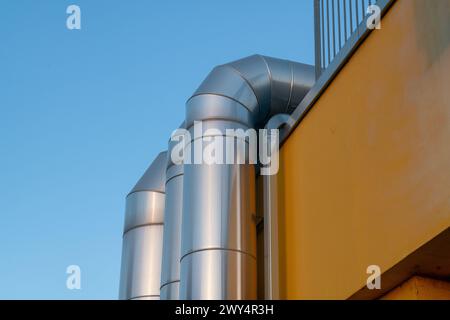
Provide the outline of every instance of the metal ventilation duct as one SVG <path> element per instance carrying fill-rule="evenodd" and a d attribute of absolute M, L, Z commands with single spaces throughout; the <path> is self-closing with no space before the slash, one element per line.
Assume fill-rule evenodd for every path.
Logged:
<path fill-rule="evenodd" d="M 255 174 L 254 165 L 248 164 L 248 151 L 244 155 L 236 153 L 236 157 L 245 157 L 246 164 L 184 164 L 182 235 L 180 299 L 256 299 L 256 235 L 255 212 Z M 188 101 L 186 107 L 186 128 L 193 133 L 194 121 L 203 121 L 203 131 L 212 128 L 219 129 L 224 136 L 226 129 L 240 129 L 258 128 L 264 125 L 271 116 L 280 113 L 290 113 L 299 103 L 312 86 L 315 80 L 314 66 L 257 55 L 216 67 L 212 71 Z"/>
<path fill-rule="evenodd" d="M 180 268 L 181 240 L 182 209 L 183 185 L 183 176 L 184 172 L 182 163 L 177 164 L 172 161 L 170 155 L 176 143 L 176 139 L 169 141 L 168 154 L 166 177 L 166 198 L 164 228 L 163 253 L 162 262 L 161 289 L 161 299 L 166 300 L 177 300 L 179 296 Z M 176 131 L 171 138 L 178 136 Z M 184 127 L 183 123 L 180 128 Z"/>
<path fill-rule="evenodd" d="M 127 196 L 123 240 L 121 275 L 119 297 L 121 299 L 159 299 L 160 295 L 161 266 L 165 197 L 165 175 L 167 160 L 167 152 L 162 152 L 156 158 L 135 186 Z"/>

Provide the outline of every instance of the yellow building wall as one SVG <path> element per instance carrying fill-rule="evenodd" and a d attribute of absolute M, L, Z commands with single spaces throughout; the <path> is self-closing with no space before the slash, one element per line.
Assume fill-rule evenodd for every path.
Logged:
<path fill-rule="evenodd" d="M 382 19 L 382 29 L 373 31 L 325 91 L 281 148 L 279 182 L 280 188 L 279 215 L 280 286 L 282 299 L 345 299 L 366 285 L 366 268 L 373 264 L 380 266 L 382 273 L 450 225 L 450 0 L 397 0 Z"/>
<path fill-rule="evenodd" d="M 423 277 L 415 276 L 396 288 L 392 290 L 381 298 L 383 300 L 450 300 L 450 282 L 442 281 Z"/>

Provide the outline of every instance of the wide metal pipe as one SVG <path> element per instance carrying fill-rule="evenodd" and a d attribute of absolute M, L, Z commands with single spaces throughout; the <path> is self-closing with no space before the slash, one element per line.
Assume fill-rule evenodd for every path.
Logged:
<path fill-rule="evenodd" d="M 166 199 L 164 223 L 163 250 L 161 284 L 161 300 L 179 300 L 180 267 L 181 247 L 181 236 L 183 189 L 183 176 L 184 172 L 182 163 L 174 163 L 170 155 L 177 142 L 177 132 L 174 132 L 169 142 L 167 167 L 166 176 Z M 180 128 L 184 127 L 183 123 Z"/>
<path fill-rule="evenodd" d="M 165 176 L 167 161 L 167 152 L 161 152 L 156 158 L 135 186 L 127 196 L 123 240 L 121 274 L 119 299 L 147 299 L 156 300 L 160 298 L 161 262 L 162 254 L 163 230 L 165 199 Z"/>
<path fill-rule="evenodd" d="M 184 168 L 181 266 L 180 299 L 256 299 L 256 235 L 255 212 L 255 172 L 254 165 L 249 163 L 248 151 L 241 155 L 240 150 L 234 150 L 236 158 L 245 159 L 245 164 L 231 163 L 193 164 L 185 163 Z M 203 141 L 207 129 L 217 129 L 220 133 L 208 134 L 213 136 L 226 135 L 225 129 L 241 129 L 258 128 L 266 122 L 272 115 L 280 113 L 291 113 L 312 86 L 315 80 L 314 66 L 256 55 L 233 62 L 216 67 L 212 71 L 189 100 L 186 107 L 186 127 L 193 135 L 192 143 L 195 150 L 195 141 Z M 202 121 L 200 138 L 194 134 L 196 130 L 194 126 L 194 121 Z M 200 147 L 204 152 L 206 147 L 201 143 Z M 248 143 L 245 137 L 243 143 Z"/>

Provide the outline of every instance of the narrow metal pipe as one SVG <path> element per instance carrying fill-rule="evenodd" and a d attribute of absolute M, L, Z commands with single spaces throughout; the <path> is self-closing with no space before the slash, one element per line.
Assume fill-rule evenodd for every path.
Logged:
<path fill-rule="evenodd" d="M 162 252 L 163 229 L 165 198 L 165 170 L 167 158 L 166 152 L 162 152 L 156 158 L 126 198 L 126 207 L 123 240 L 121 274 L 120 279 L 119 299 L 159 299 L 160 295 L 161 262 Z"/>
<path fill-rule="evenodd" d="M 277 175 L 266 175 L 262 177 L 263 181 L 263 200 L 264 222 L 264 266 L 265 280 L 264 278 L 265 299 L 270 300 L 276 300 L 280 299 L 280 295 L 279 278 L 280 274 L 279 261 L 279 252 L 278 247 L 279 241 L 278 230 L 278 198 Z M 273 152 L 278 152 L 279 141 L 271 141 L 276 138 L 273 134 L 273 129 L 278 130 L 278 137 L 281 135 L 280 130 L 289 130 L 294 124 L 292 118 L 287 114 L 278 114 L 271 118 L 265 126 L 268 136 L 267 142 L 271 157 L 279 157 Z M 271 150 L 271 145 L 276 145 L 277 149 Z"/>

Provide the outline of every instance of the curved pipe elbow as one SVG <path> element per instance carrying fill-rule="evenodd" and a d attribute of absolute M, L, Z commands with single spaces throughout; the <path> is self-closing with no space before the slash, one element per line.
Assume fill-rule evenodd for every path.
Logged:
<path fill-rule="evenodd" d="M 167 152 L 162 152 L 156 158 L 126 198 L 126 207 L 124 228 L 119 296 L 120 299 L 159 299 L 160 293 L 161 264 L 165 199 L 165 182 L 167 158 Z"/>
<path fill-rule="evenodd" d="M 143 225 L 158 224 L 162 224 L 164 220 L 164 208 L 165 188 L 167 157 L 167 150 L 158 155 L 146 171 L 127 196 L 127 205 L 125 217 L 124 234 L 130 230 Z"/>
<path fill-rule="evenodd" d="M 279 113 L 285 113 L 290 114 L 297 106 L 315 82 L 315 71 L 313 66 L 291 61 L 273 58 L 260 55 L 254 55 L 226 64 L 218 66 L 214 68 L 187 102 L 186 128 L 190 128 L 194 121 L 218 119 L 239 122 L 249 127 L 261 127 L 272 116 Z"/>

